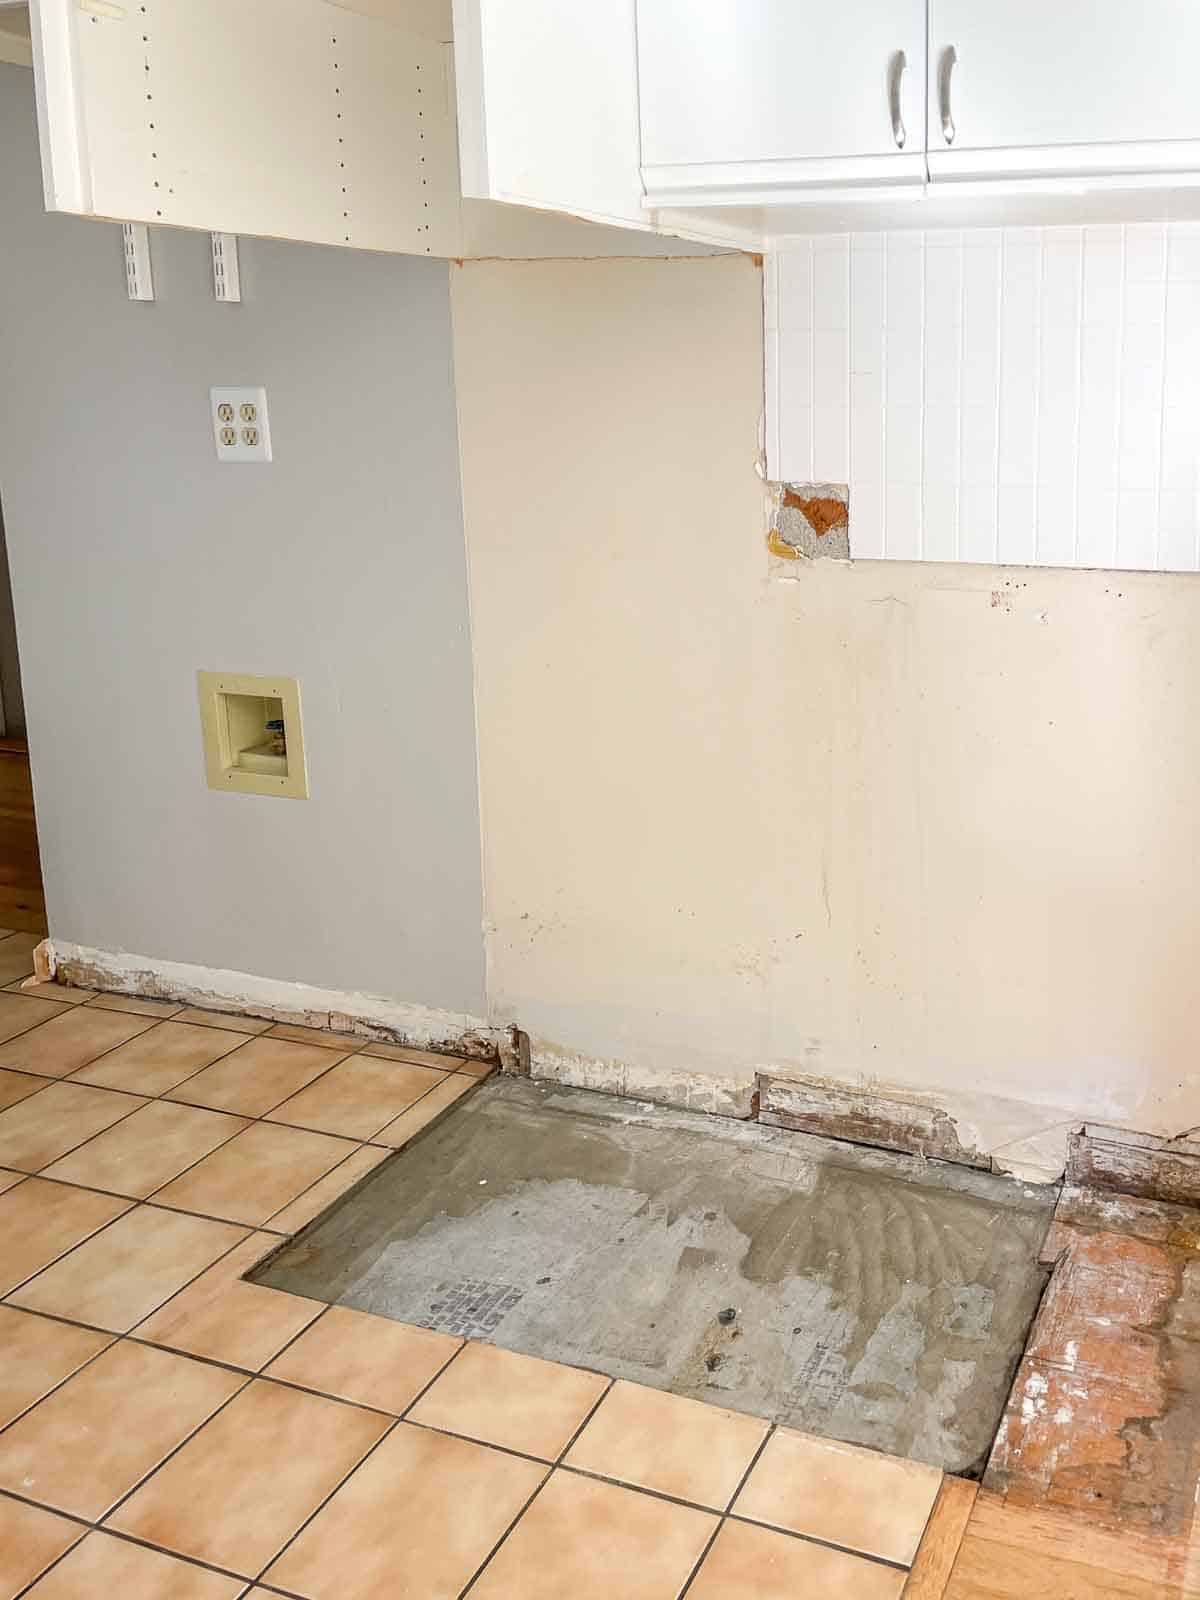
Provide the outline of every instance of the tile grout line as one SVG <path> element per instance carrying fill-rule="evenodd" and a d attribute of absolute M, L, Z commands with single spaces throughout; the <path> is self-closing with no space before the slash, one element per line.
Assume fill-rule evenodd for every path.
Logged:
<path fill-rule="evenodd" d="M 820 1547 L 905 1573 L 911 1570 L 910 1566 L 887 1557 L 736 1513 L 733 1508 L 778 1426 L 771 1423 L 748 1463 L 723 1510 L 601 1473 L 571 1465 L 565 1459 L 614 1387 L 616 1380 L 611 1378 L 553 1461 L 470 1435 L 410 1420 L 409 1414 L 464 1350 L 479 1341 L 464 1340 L 409 1402 L 401 1413 L 388 1412 L 361 1402 L 269 1374 L 264 1370 L 320 1322 L 333 1306 L 325 1305 L 321 1312 L 288 1340 L 257 1369 L 249 1369 L 208 1357 L 180 1351 L 181 1359 L 188 1359 L 229 1372 L 244 1380 L 222 1405 L 202 1421 L 166 1455 L 146 1473 L 96 1522 L 89 1522 L 75 1513 L 25 1497 L 14 1491 L 3 1488 L 0 1492 L 32 1505 L 85 1523 L 86 1527 L 109 1532 L 150 1548 L 243 1580 L 244 1575 L 200 1561 L 176 1551 L 107 1526 L 107 1519 L 228 1405 L 256 1381 L 265 1382 L 300 1393 L 307 1393 L 334 1403 L 388 1418 L 390 1424 L 373 1446 L 336 1485 L 267 1564 L 263 1572 L 278 1559 L 338 1491 L 378 1447 L 390 1437 L 401 1422 L 425 1431 L 457 1439 L 546 1468 L 545 1475 L 460 1594 L 466 1596 L 555 1472 L 559 1470 L 663 1502 L 717 1517 L 714 1528 L 679 1594 L 681 1600 L 696 1578 L 723 1525 L 728 1521 L 764 1528 L 788 1538 Z M 5 1428 L 13 1424 L 120 1342 L 130 1342 L 144 1347 L 169 1351 L 170 1347 L 159 1345 L 131 1333 L 111 1336 L 109 1343 L 10 1421 Z M 51 1320 L 111 1335 L 111 1330 L 99 1329 L 61 1317 L 50 1317 Z M 43 1313 L 26 1312 L 36 1316 Z"/>
<path fill-rule="evenodd" d="M 543 1477 L 475 1571 L 459 1592 L 459 1600 L 463 1600 L 484 1573 L 489 1565 L 522 1520 L 533 1503 L 557 1470 L 562 1469 L 565 1459 L 614 1387 L 617 1380 L 609 1375 L 604 1387 L 552 1462 L 546 1463 L 547 1469 Z"/>
<path fill-rule="evenodd" d="M 101 1332 L 107 1335 L 108 1341 L 77 1367 L 0 1425 L 0 1437 L 45 1400 L 50 1398 L 74 1378 L 91 1366 L 94 1362 L 120 1342 L 123 1336 L 109 1333 L 105 1330 L 92 1329 L 81 1324 L 68 1323 L 66 1319 L 54 1318 L 52 1320 L 90 1332 Z M 29 1311 L 19 1307 L 9 1307 L 20 1314 L 36 1318 L 43 1314 Z"/>
<path fill-rule="evenodd" d="M 387 1413 L 393 1420 L 374 1443 L 336 1484 L 254 1577 L 253 1583 L 260 1583 L 264 1575 L 286 1552 L 347 1482 L 397 1429 L 402 1425 L 408 1413 L 441 1377 L 465 1347 L 465 1340 L 448 1358 L 413 1398 L 400 1414 Z"/>
<path fill-rule="evenodd" d="M 818 1535 L 803 1533 L 773 1523 L 765 1522 L 734 1512 L 730 1512 L 722 1519 L 748 1526 L 762 1528 L 803 1543 L 812 1544 L 836 1553 L 844 1554 L 907 1575 L 912 1569 L 902 1562 L 822 1538 Z"/>
<path fill-rule="evenodd" d="M 49 1507 L 11 1490 L 0 1489 L 0 1496 L 62 1518 L 81 1527 L 81 1539 L 77 1540 L 13 1598 L 18 1600 L 25 1595 L 76 1548 L 83 1538 L 91 1534 L 102 1534 L 201 1569 L 252 1587 L 253 1581 L 242 1574 L 169 1549 L 117 1528 L 110 1528 L 98 1523 L 89 1522 L 76 1514 Z M 143 1484 L 151 1474 L 139 1481 Z"/>
<path fill-rule="evenodd" d="M 697 1578 L 730 1514 L 733 1507 L 766 1449 L 767 1445 L 777 1430 L 777 1424 L 772 1420 L 724 1507 L 718 1514 L 716 1525 L 680 1591 L 678 1600 L 683 1600 Z"/>
<path fill-rule="evenodd" d="M 259 1224 L 247 1223 L 234 1219 L 217 1217 L 193 1211 L 187 1211 L 182 1208 L 169 1206 L 161 1202 L 155 1203 L 152 1197 L 143 1198 L 117 1194 L 112 1192 L 92 1188 L 86 1185 L 71 1183 L 67 1180 L 46 1178 L 41 1181 L 58 1183 L 64 1187 L 76 1188 L 83 1192 L 94 1193 L 110 1198 L 130 1201 L 129 1205 L 124 1210 L 81 1240 L 67 1249 L 60 1252 L 51 1259 L 42 1263 L 37 1270 L 10 1287 L 0 1298 L 0 1304 L 12 1304 L 11 1296 L 19 1292 L 28 1285 L 43 1272 L 54 1266 L 75 1250 L 86 1244 L 124 1217 L 140 1207 L 154 1204 L 154 1209 L 166 1211 L 174 1215 L 194 1216 L 198 1219 L 224 1225 L 244 1228 L 248 1230 L 244 1238 L 237 1241 L 217 1257 L 204 1268 L 176 1290 L 144 1317 L 135 1324 L 134 1328 L 140 1326 L 172 1299 L 194 1283 L 198 1277 L 216 1265 L 228 1255 L 230 1251 L 239 1247 L 251 1233 L 259 1231 L 266 1232 L 272 1232 L 274 1237 L 280 1239 L 280 1245 L 274 1248 L 278 1249 L 297 1236 L 304 1229 L 299 1229 L 294 1233 L 277 1233 L 267 1227 L 266 1223 Z M 364 1141 L 359 1143 L 356 1149 L 350 1151 L 335 1165 L 291 1199 L 282 1207 L 268 1218 L 268 1222 L 295 1203 L 319 1183 L 329 1176 L 353 1156 L 360 1154 L 361 1150 L 368 1147 L 367 1143 Z M 113 1330 L 100 1328 L 96 1325 L 83 1323 L 73 1323 L 73 1319 L 59 1318 L 59 1320 L 71 1322 L 75 1325 L 111 1334 Z M 388 1159 L 387 1154 L 363 1175 L 362 1181 L 364 1181 Z M 19 1181 L 11 1187 L 14 1192 L 27 1178 L 34 1176 L 40 1176 L 40 1172 L 36 1174 L 24 1173 Z M 136 1110 L 144 1109 L 144 1106 L 140 1106 L 110 1126 L 115 1127 L 136 1113 Z M 463 1076 L 471 1078 L 476 1087 L 486 1081 L 486 1078 L 475 1078 L 470 1074 L 463 1074 Z M 386 1148 L 389 1155 L 399 1154 L 399 1150 L 388 1147 L 378 1147 L 370 1146 L 370 1148 Z M 468 1088 L 457 1099 L 465 1098 L 472 1093 L 472 1089 Z M 134 1330 L 131 1329 L 122 1334 L 118 1334 L 117 1337 L 125 1337 Z M 66 1155 L 73 1153 L 73 1151 L 69 1151 L 54 1159 L 64 1159 Z M 329 1203 L 333 1205 L 344 1196 L 335 1196 L 334 1200 Z M 443 1110 L 447 1113 L 457 1102 L 457 1100 Z M 314 1217 L 304 1224 L 304 1228 L 317 1219 Z M 18 1306 L 13 1306 L 14 1309 L 23 1310 L 28 1310 L 29 1308 Z M 225 1141 L 226 1145 L 239 1135 L 234 1134 L 229 1140 Z M 164 1185 L 152 1193 L 156 1194 L 168 1185 Z M 271 1252 L 264 1250 L 263 1259 Z M 432 1092 L 432 1088 L 439 1087 L 435 1085 L 425 1093 Z M 82 1148 L 82 1144 L 72 1148 L 77 1149 Z M 245 1127 L 238 1132 L 246 1132 Z M 49 1080 L 49 1082 L 61 1081 L 63 1080 Z M 99 1133 L 91 1137 L 100 1137 Z M 90 1140 L 86 1140 L 81 1143 L 86 1144 Z M 147 1104 L 151 1102 L 147 1100 L 143 1103 Z M 238 1281 L 246 1281 L 245 1277 Z M 124 1091 L 109 1091 L 123 1093 Z M 295 1298 L 305 1298 L 300 1295 Z M 167 1182 L 174 1182 L 173 1178 Z M 110 1131 L 106 1129 L 100 1132 Z M 193 1162 L 193 1166 L 199 1164 Z M 46 1314 L 38 1312 L 34 1314 Z M 200 1160 L 206 1159 L 202 1156 Z M 256 1262 L 255 1267 L 260 1264 Z M 216 1148 L 223 1148 L 222 1145 Z M 46 1165 L 53 1165 L 53 1162 Z M 210 1151 L 209 1154 L 216 1153 Z M 352 1188 L 357 1186 L 352 1184 Z M 434 1119 L 435 1122 L 440 1119 Z M 425 1130 L 417 1130 L 420 1132 Z"/>
<path fill-rule="evenodd" d="M 143 1206 L 149 1203 L 133 1201 L 123 1212 L 111 1219 L 86 1237 L 41 1267 L 7 1292 L 0 1300 L 0 1304 L 11 1305 L 11 1296 L 31 1283 L 42 1273 L 88 1243 Z M 175 1290 L 166 1299 L 172 1298 L 184 1288 L 189 1287 L 201 1275 L 226 1257 L 230 1252 L 244 1242 L 255 1230 L 251 1225 L 232 1223 L 225 1219 L 216 1219 L 197 1216 L 197 1220 L 216 1221 L 222 1222 L 224 1226 L 241 1227 L 246 1228 L 246 1233 L 242 1239 L 236 1241 L 217 1256 L 203 1268 Z M 99 1331 L 113 1332 L 113 1330 L 100 1329 L 98 1325 L 79 1322 L 74 1325 L 93 1328 Z M 141 1318 L 133 1326 L 139 1326 L 152 1312 Z M 119 1331 L 117 1337 L 125 1337 L 130 1330 Z M 69 1321 L 74 1320 L 59 1316 L 56 1320 Z M 193 1213 L 175 1212 L 179 1215 L 198 1215 Z M 18 1305 L 15 1309 L 24 1310 L 32 1309 Z M 155 1311 L 165 1304 L 165 1300 L 155 1307 Z M 37 1312 L 42 1316 L 48 1313 Z M 156 1207 L 155 1209 L 169 1209 Z"/>
<path fill-rule="evenodd" d="M 267 1368 L 314 1328 L 334 1306 L 327 1303 L 318 1315 L 292 1336 L 258 1368 L 248 1368 L 214 1357 L 197 1354 L 141 1337 L 134 1331 L 124 1334 L 112 1334 L 110 1330 L 102 1329 L 90 1324 L 76 1322 L 68 1318 L 36 1312 L 24 1312 L 31 1316 L 48 1316 L 48 1319 L 87 1331 L 109 1334 L 109 1343 L 43 1395 L 34 1401 L 0 1430 L 0 1434 L 39 1404 L 46 1399 L 119 1343 L 125 1342 L 175 1355 L 180 1358 L 229 1372 L 246 1380 L 228 1400 L 235 1399 L 252 1381 L 264 1382 L 299 1393 L 309 1394 L 336 1404 L 387 1418 L 392 1425 L 402 1422 L 421 1431 L 457 1440 L 547 1469 L 547 1478 L 538 1486 L 539 1492 L 550 1475 L 557 1471 L 635 1493 L 647 1498 L 688 1510 L 693 1510 L 714 1516 L 718 1519 L 718 1527 L 714 1529 L 714 1540 L 720 1524 L 730 1520 L 764 1528 L 804 1543 L 813 1543 L 825 1548 L 906 1572 L 910 1569 L 903 1563 L 830 1540 L 737 1513 L 733 1507 L 777 1428 L 777 1424 L 771 1423 L 743 1472 L 729 1499 L 723 1508 L 678 1496 L 602 1472 L 569 1463 L 566 1458 L 613 1388 L 617 1380 L 609 1378 L 602 1392 L 556 1457 L 552 1460 L 471 1434 L 413 1419 L 409 1414 L 466 1348 L 480 1345 L 480 1341 L 464 1340 L 408 1403 L 402 1412 L 397 1413 L 308 1384 L 303 1384 L 269 1372 Z M 144 1483 L 159 1469 L 157 1465 L 139 1480 L 135 1488 Z M 57 1512 L 60 1508 L 34 1500 L 29 1502 Z M 390 1425 L 372 1450 L 394 1431 Z M 17 1492 L 0 1487 L 0 1493 L 8 1493 L 23 1499 Z M 188 1438 L 192 1436 L 212 1418 L 206 1418 Z M 471 1584 L 482 1574 L 482 1567 L 471 1578 Z M 61 1513 L 77 1518 L 78 1513 Z M 315 1510 L 306 1521 L 311 1521 L 316 1514 Z M 416 1324 L 399 1324 L 403 1326 L 421 1326 Z M 158 1465 L 166 1465 L 167 1457 Z M 151 1546 L 168 1550 L 166 1546 Z M 175 1448 L 181 1448 L 186 1439 Z M 223 1410 L 227 1400 L 218 1410 Z M 88 1526 L 100 1526 L 89 1522 Z M 300 1528 L 293 1537 L 299 1536 Z M 117 1509 L 118 1501 L 112 1509 Z M 338 1487 L 347 1480 L 343 1479 Z M 501 1348 L 490 1346 L 484 1348 Z"/>
<path fill-rule="evenodd" d="M 238 1375 L 245 1380 L 215 1410 L 206 1417 L 182 1439 L 149 1470 L 138 1479 L 135 1485 L 114 1502 L 94 1525 L 114 1532 L 117 1530 L 107 1528 L 108 1519 L 118 1512 L 150 1479 L 154 1477 L 193 1439 L 244 1392 L 255 1380 L 255 1376 L 238 1371 Z"/>
<path fill-rule="evenodd" d="M 335 1483 L 328 1493 L 322 1497 L 318 1504 L 278 1549 L 274 1551 L 265 1564 L 252 1575 L 251 1584 L 258 1584 L 271 1566 L 280 1559 L 318 1515 L 325 1509 L 336 1494 L 395 1431 L 400 1425 L 400 1419 L 389 1413 L 393 1418 L 380 1435 Z"/>
<path fill-rule="evenodd" d="M 242 1134 L 249 1131 L 249 1127 L 255 1123 L 267 1122 L 271 1127 L 293 1127 L 297 1131 L 314 1133 L 322 1137 L 342 1139 L 348 1144 L 354 1144 L 356 1148 L 348 1150 L 343 1157 L 274 1211 L 263 1222 L 252 1224 L 242 1222 L 238 1219 L 213 1217 L 206 1213 L 187 1210 L 181 1207 L 173 1207 L 162 1201 L 157 1202 L 163 1209 L 200 1217 L 207 1220 L 233 1222 L 239 1225 L 267 1229 L 270 1221 L 294 1204 L 352 1157 L 360 1153 L 363 1148 L 379 1148 L 391 1153 L 395 1153 L 406 1146 L 375 1145 L 372 1141 L 376 1138 L 401 1117 L 406 1115 L 443 1084 L 448 1078 L 457 1076 L 469 1080 L 469 1084 L 476 1086 L 486 1081 L 490 1073 L 483 1076 L 457 1071 L 453 1069 L 444 1073 L 437 1083 L 431 1084 L 399 1112 L 389 1118 L 367 1139 L 357 1139 L 343 1135 L 330 1133 L 323 1129 L 305 1127 L 280 1121 L 268 1120 L 289 1100 L 321 1080 L 336 1066 L 360 1052 L 353 1051 L 332 1061 L 328 1067 L 317 1073 L 315 1077 L 291 1095 L 287 1095 L 265 1112 L 257 1116 L 248 1117 L 240 1116 L 244 1126 L 166 1180 L 147 1195 L 130 1196 L 119 1192 L 106 1190 L 60 1178 L 46 1178 L 45 1181 L 63 1183 L 73 1187 L 118 1198 L 129 1199 L 137 1203 L 150 1203 L 176 1180 L 192 1170 L 209 1156 L 224 1148 Z M 242 1044 L 234 1046 L 169 1089 L 154 1095 L 137 1095 L 136 1091 L 105 1085 L 78 1084 L 79 1087 L 94 1088 L 106 1093 L 120 1094 L 141 1099 L 143 1104 L 135 1107 L 107 1127 L 90 1135 L 79 1143 L 56 1155 L 42 1167 L 33 1172 L 23 1172 L 22 1179 L 32 1176 L 41 1176 L 59 1161 L 64 1160 L 124 1122 L 151 1103 L 179 1104 L 191 1109 L 206 1111 L 213 1115 L 224 1115 L 239 1116 L 238 1113 L 219 1111 L 211 1107 L 201 1106 L 167 1097 L 173 1096 L 179 1087 L 223 1060 L 229 1059 L 247 1044 L 254 1042 L 254 1037 L 264 1037 L 265 1035 L 247 1037 Z M 47 1078 L 41 1086 L 9 1109 L 33 1099 L 46 1088 L 55 1083 L 68 1083 L 73 1081 L 73 1075 L 65 1078 Z M 75 1073 L 83 1071 L 112 1052 L 107 1050 L 99 1056 L 75 1069 Z M 472 1092 L 470 1085 L 443 1110 L 447 1111 Z M 154 1032 L 163 1023 L 156 1023 L 135 1038 L 145 1037 Z M 386 1156 L 364 1175 L 364 1179 L 381 1164 Z M 22 1075 L 32 1077 L 41 1075 L 27 1073 Z M 112 1048 L 118 1050 L 123 1046 L 117 1045 Z M 13 1189 L 20 1187 L 19 1183 L 12 1186 Z M 443 1071 L 431 1067 L 430 1071 Z M 286 1043 L 294 1043 L 295 1041 L 282 1040 Z M 387 1060 L 383 1057 L 370 1059 Z M 295 1235 L 282 1235 L 282 1237 L 292 1237 Z M 123 1044 L 133 1042 L 127 1039 Z M 50 1017 L 47 1022 L 56 1020 Z M 402 1066 L 409 1063 L 396 1063 Z M 416 1066 L 422 1063 L 411 1063 Z M 22 1170 L 14 1167 L 14 1171 Z M 0 1112 L 1 1119 L 4 1112 Z M 418 1133 L 424 1130 L 418 1129 Z"/>

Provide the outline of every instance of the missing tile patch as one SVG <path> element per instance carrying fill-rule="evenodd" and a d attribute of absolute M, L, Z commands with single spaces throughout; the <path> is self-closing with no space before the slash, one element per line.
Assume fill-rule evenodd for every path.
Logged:
<path fill-rule="evenodd" d="M 850 558 L 848 485 L 821 483 L 780 483 L 772 485 L 773 500 L 767 546 L 775 556 L 790 560 L 828 558 L 845 560 Z"/>

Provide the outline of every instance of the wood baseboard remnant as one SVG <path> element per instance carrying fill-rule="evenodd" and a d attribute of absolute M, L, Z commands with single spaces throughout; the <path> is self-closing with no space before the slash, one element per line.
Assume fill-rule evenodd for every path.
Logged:
<path fill-rule="evenodd" d="M 1171 1140 L 1153 1135 L 1133 1132 L 1098 1124 L 1088 1124 L 1069 1140 L 1067 1178 L 1070 1184 L 1112 1190 L 1142 1198 L 1200 1207 L 1200 1142 L 1184 1137 Z"/>
<path fill-rule="evenodd" d="M 990 1170 L 991 1156 L 961 1142 L 954 1122 L 946 1112 L 922 1100 L 903 1098 L 810 1077 L 780 1077 L 770 1073 L 759 1073 L 759 1121 L 770 1125 Z"/>
<path fill-rule="evenodd" d="M 978 1486 L 968 1480 L 947 1476 L 943 1480 L 901 1600 L 944 1600 L 955 1562 L 977 1498 Z"/>

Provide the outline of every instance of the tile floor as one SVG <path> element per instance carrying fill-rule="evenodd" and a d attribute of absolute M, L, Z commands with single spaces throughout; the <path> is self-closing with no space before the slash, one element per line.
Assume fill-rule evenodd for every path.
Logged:
<path fill-rule="evenodd" d="M 815 1440 L 691 1400 L 244 1282 L 246 1272 L 480 1081 L 481 1064 L 298 1028 L 50 986 L 19 991 L 20 961 L 0 937 L 0 973 L 13 979 L 0 1002 L 0 1368 L 0 1600 L 76 1600 L 108 1592 L 151 1600 L 217 1600 L 278 1594 L 306 1599 L 593 1600 L 776 1600 L 805 1593 L 831 1600 L 900 1600 L 942 1481 L 933 1469 Z"/>

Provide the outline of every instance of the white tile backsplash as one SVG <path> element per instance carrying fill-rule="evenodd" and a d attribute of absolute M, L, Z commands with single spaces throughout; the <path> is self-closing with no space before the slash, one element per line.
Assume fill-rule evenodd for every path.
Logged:
<path fill-rule="evenodd" d="M 1200 571 L 1200 222 L 840 235 L 781 240 L 766 261 L 767 456 L 772 479 L 850 483 L 851 549 L 856 556 Z"/>

